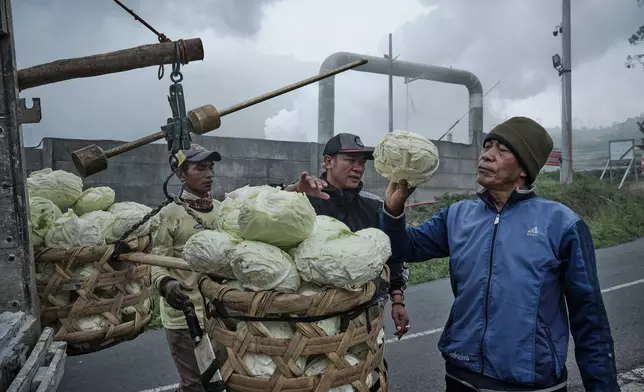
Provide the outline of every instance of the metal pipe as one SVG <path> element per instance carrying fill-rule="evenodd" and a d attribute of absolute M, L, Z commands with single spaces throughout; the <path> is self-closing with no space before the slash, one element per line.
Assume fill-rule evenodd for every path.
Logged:
<path fill-rule="evenodd" d="M 463 85 L 469 90 L 469 136 L 470 143 L 482 143 L 483 121 L 483 102 L 482 98 L 483 90 L 479 79 L 472 73 L 468 71 L 457 69 L 397 60 L 392 65 L 392 74 L 399 77 L 408 77 L 453 84 Z M 318 123 L 318 143 L 326 143 L 334 134 L 335 92 L 335 77 L 330 77 L 319 82 Z M 338 52 L 326 57 L 320 68 L 320 73 L 358 59 L 367 59 L 368 63 L 353 69 L 360 72 L 388 75 L 390 60 L 386 59 L 346 52 Z"/>

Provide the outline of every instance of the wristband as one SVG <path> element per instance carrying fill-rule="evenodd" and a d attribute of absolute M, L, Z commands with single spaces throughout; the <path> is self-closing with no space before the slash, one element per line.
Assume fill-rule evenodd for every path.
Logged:
<path fill-rule="evenodd" d="M 392 302 L 392 308 L 395 305 L 399 305 L 403 307 L 404 308 L 406 307 L 404 303 L 400 302 Z"/>

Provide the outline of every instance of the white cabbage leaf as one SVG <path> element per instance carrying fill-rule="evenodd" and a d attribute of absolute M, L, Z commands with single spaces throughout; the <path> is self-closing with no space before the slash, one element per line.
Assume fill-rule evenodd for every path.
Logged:
<path fill-rule="evenodd" d="M 37 248 L 44 245 L 47 232 L 56 219 L 62 216 L 61 210 L 51 201 L 45 198 L 37 196 L 29 196 L 29 223 L 31 231 L 31 237 L 32 245 Z"/>
<path fill-rule="evenodd" d="M 322 286 L 333 286 L 356 292 L 366 283 L 376 278 L 381 272 L 384 265 L 391 255 L 391 246 L 389 238 L 384 232 L 374 228 L 368 228 L 353 233 L 348 230 L 341 230 L 336 233 L 326 231 L 315 233 L 300 244 L 296 250 L 294 260 L 302 280 Z"/>
<path fill-rule="evenodd" d="M 432 178 L 439 166 L 439 153 L 437 147 L 428 139 L 416 133 L 405 131 L 396 131 L 387 134 L 375 148 L 374 153 L 374 167 L 379 174 L 391 181 L 397 183 L 402 180 L 406 180 L 410 186 L 416 186 L 428 181 Z"/>
<path fill-rule="evenodd" d="M 253 241 L 242 241 L 235 248 L 231 256 L 231 264 L 235 278 L 241 282 L 243 287 L 252 291 L 263 291 L 272 290 L 285 293 L 294 293 L 299 289 L 301 282 L 300 276 L 290 256 L 278 247 L 265 243 Z"/>
<path fill-rule="evenodd" d="M 116 242 L 123 234 L 129 230 L 143 218 L 147 214 L 153 210 L 149 207 L 139 203 L 129 201 L 131 202 L 118 202 L 111 205 L 107 210 L 108 212 L 112 213 L 114 217 L 114 221 L 111 223 L 110 232 L 106 239 L 108 243 Z M 138 237 L 148 235 L 153 224 L 154 217 L 134 231 L 130 236 Z"/>
<path fill-rule="evenodd" d="M 80 197 L 72 207 L 75 213 L 80 216 L 89 213 L 89 212 L 105 210 L 113 204 L 115 200 L 115 191 L 109 187 L 92 187 L 94 188 L 89 188 L 83 191 Z"/>
<path fill-rule="evenodd" d="M 101 235 L 101 231 L 100 227 L 97 223 L 79 218 L 75 213 L 70 209 L 54 222 L 49 229 L 45 238 L 45 244 L 47 247 L 65 249 L 74 247 L 95 246 L 105 245 L 105 238 Z"/>
<path fill-rule="evenodd" d="M 221 203 L 218 210 L 218 217 L 219 227 L 223 230 L 241 236 L 238 220 L 239 212 L 244 201 L 248 198 L 255 195 L 261 191 L 267 189 L 276 189 L 268 185 L 256 186 L 249 186 L 247 185 L 225 194 L 225 198 Z"/>
<path fill-rule="evenodd" d="M 283 249 L 289 249 L 298 245 L 312 233 L 316 222 L 316 213 L 307 196 L 302 193 L 284 191 L 274 188 L 261 190 L 255 195 L 248 198 L 243 202 L 239 215 L 238 221 L 242 236 L 246 240 L 260 241 L 277 246 Z"/>
<path fill-rule="evenodd" d="M 190 266 L 194 271 L 198 272 L 211 274 L 225 278 L 234 279 L 235 277 L 231 266 L 230 257 L 235 248 L 243 239 L 222 231 L 212 230 L 203 230 L 190 237 L 184 246 L 183 251 L 183 258 Z"/>
<path fill-rule="evenodd" d="M 49 168 L 32 172 L 27 179 L 27 184 L 29 197 L 43 197 L 50 200 L 62 210 L 65 210 L 73 206 L 82 195 L 83 183 L 80 177 L 72 173 L 62 170 L 53 170 Z"/>

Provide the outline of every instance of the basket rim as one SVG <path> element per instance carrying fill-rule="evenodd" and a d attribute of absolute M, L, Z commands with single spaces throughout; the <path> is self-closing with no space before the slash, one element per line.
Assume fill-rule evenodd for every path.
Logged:
<path fill-rule="evenodd" d="M 315 295 L 306 295 L 295 293 L 284 293 L 272 291 L 241 291 L 224 283 L 218 283 L 208 276 L 204 275 L 198 280 L 198 287 L 203 297 L 210 301 L 217 300 L 223 304 L 225 308 L 245 313 L 254 313 L 258 302 L 264 302 L 265 306 L 260 313 L 267 314 L 284 314 L 311 315 L 312 307 L 328 308 L 332 301 L 333 313 L 349 311 L 372 300 L 377 288 L 375 279 L 366 283 L 357 291 L 351 291 L 335 287 L 327 287 Z M 389 281 L 389 267 L 385 265 L 378 277 Z M 315 311 L 316 315 L 325 315 L 325 312 Z"/>

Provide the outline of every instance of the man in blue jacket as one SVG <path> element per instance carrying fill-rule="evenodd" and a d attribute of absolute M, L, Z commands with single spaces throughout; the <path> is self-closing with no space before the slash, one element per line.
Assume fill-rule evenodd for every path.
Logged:
<path fill-rule="evenodd" d="M 449 256 L 451 286 L 455 299 L 438 346 L 446 362 L 446 383 L 448 392 L 471 391 L 566 391 L 567 372 L 565 367 L 570 329 L 575 343 L 575 354 L 585 389 L 594 392 L 618 392 L 613 341 L 597 276 L 594 247 L 590 231 L 582 219 L 566 206 L 537 196 L 532 185 L 552 150 L 553 142 L 545 129 L 534 121 L 524 117 L 514 117 L 496 126 L 485 139 L 483 151 L 479 159 L 477 181 L 483 187 L 477 200 L 464 200 L 443 209 L 418 227 L 406 226 L 403 205 L 409 194 L 406 183 L 390 183 L 385 196 L 385 210 L 381 215 L 381 228 L 390 236 L 393 254 L 409 262 L 417 262 Z"/>

